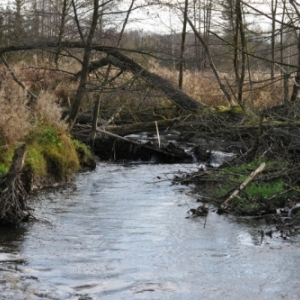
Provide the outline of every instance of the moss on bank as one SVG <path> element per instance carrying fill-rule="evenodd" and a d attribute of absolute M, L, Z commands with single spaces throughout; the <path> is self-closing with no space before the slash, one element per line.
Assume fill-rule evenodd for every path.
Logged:
<path fill-rule="evenodd" d="M 88 147 L 79 141 L 72 139 L 68 132 L 57 127 L 45 126 L 39 126 L 31 131 L 25 140 L 27 147 L 27 152 L 24 169 L 30 173 L 31 173 L 34 180 L 40 178 L 54 178 L 55 181 L 62 182 L 66 181 L 72 174 L 79 170 L 81 166 L 88 162 L 92 156 L 91 152 Z M 0 156 L 0 174 L 8 171 L 16 145 L 3 147 Z"/>

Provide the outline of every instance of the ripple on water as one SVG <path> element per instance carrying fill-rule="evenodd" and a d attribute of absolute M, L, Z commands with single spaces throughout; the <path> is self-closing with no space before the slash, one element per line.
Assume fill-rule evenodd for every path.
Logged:
<path fill-rule="evenodd" d="M 197 166 L 189 165 L 141 165 L 127 166 L 101 163 L 95 172 L 80 174 L 75 182 L 63 188 L 44 192 L 36 196 L 32 204 L 36 208 L 35 215 L 43 221 L 34 224 L 21 231 L 8 234 L 0 231 L 0 258 L 13 258 L 8 264 L 16 266 L 19 271 L 5 272 L 0 276 L 0 282 L 6 282 L 0 289 L 0 297 L 17 300 L 28 294 L 28 299 L 77 299 L 87 297 L 94 299 L 170 299 L 174 300 L 191 299 L 240 299 L 242 294 L 243 299 L 300 299 L 299 273 L 300 261 L 299 242 L 283 242 L 278 239 L 265 239 L 261 244 L 257 232 L 257 227 L 252 224 L 238 223 L 233 219 L 210 212 L 207 218 L 185 219 L 188 208 L 199 206 L 194 197 L 183 194 L 185 187 L 172 186 L 167 179 L 177 170 L 188 171 Z M 27 259 L 25 263 L 12 260 L 18 257 Z M 18 291 L 13 298 L 14 284 Z M 5 281 L 3 276 L 11 276 L 9 281 Z M 158 183 L 157 175 L 163 179 Z"/>

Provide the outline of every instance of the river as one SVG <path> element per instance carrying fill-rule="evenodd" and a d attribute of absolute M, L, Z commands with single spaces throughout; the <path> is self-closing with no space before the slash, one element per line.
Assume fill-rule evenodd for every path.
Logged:
<path fill-rule="evenodd" d="M 261 240 L 259 229 L 265 225 L 216 214 L 211 206 L 208 218 L 186 218 L 189 207 L 197 207 L 196 199 L 186 193 L 188 188 L 178 185 L 172 185 L 170 180 L 176 171 L 191 171 L 197 165 L 121 164 L 98 163 L 96 171 L 79 174 L 73 182 L 65 187 L 41 192 L 31 198 L 30 203 L 35 209 L 34 213 L 38 221 L 16 229 L 0 229 L 0 299 L 78 299 L 82 300 L 101 299 L 109 300 L 128 299 L 170 299 L 174 300 L 223 299 L 300 299 L 300 240 L 283 240 L 277 235 Z"/>

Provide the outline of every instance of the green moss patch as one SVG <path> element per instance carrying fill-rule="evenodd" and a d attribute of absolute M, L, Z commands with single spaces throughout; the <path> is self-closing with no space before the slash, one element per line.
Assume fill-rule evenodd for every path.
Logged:
<path fill-rule="evenodd" d="M 0 174 L 3 174 L 8 172 L 9 168 L 10 165 L 13 157 L 14 149 L 11 147 L 2 146 L 0 149 Z"/>
<path fill-rule="evenodd" d="M 26 161 L 28 168 L 38 175 L 44 175 L 49 173 L 59 180 L 66 180 L 70 175 L 78 170 L 80 166 L 79 158 L 77 154 L 76 149 L 70 136 L 65 132 L 53 127 L 46 127 L 44 128 L 40 128 L 31 133 L 29 141 L 28 140 L 29 148 L 28 154 Z"/>
<path fill-rule="evenodd" d="M 74 139 L 73 138 L 72 142 L 75 148 L 79 158 L 80 164 L 83 165 L 87 163 L 88 163 L 89 160 L 92 159 L 91 151 L 90 147 L 89 147 L 85 144 L 78 140 Z"/>

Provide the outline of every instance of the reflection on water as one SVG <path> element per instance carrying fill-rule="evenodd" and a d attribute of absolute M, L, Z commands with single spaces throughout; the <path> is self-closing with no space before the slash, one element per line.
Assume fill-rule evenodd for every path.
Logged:
<path fill-rule="evenodd" d="M 20 249 L 21 242 L 24 240 L 26 233 L 27 230 L 25 226 L 19 227 L 18 228 L 2 227 L 0 225 L 0 252 L 14 253 L 18 253 Z"/>
<path fill-rule="evenodd" d="M 204 219 L 185 219 L 185 214 L 188 209 L 198 205 L 192 197 L 185 195 L 183 187 L 171 185 L 169 179 L 172 173 L 180 169 L 190 170 L 193 166 L 189 165 L 138 165 L 124 166 L 103 163 L 98 165 L 96 172 L 80 174 L 74 183 L 62 189 L 44 192 L 35 197 L 30 205 L 36 208 L 35 214 L 40 221 L 25 228 L 10 232 L 0 231 L 0 248 L 3 253 L 18 254 L 25 262 L 10 262 L 7 267 L 16 267 L 14 272 L 7 270 L 2 273 L 0 280 L 3 284 L 0 288 L 0 299 L 38 299 L 202 299 L 242 299 L 300 299 L 299 269 L 300 265 L 299 243 L 282 242 L 279 238 L 266 238 L 261 242 L 258 225 L 253 223 L 247 224 L 210 212 L 204 229 Z"/>

